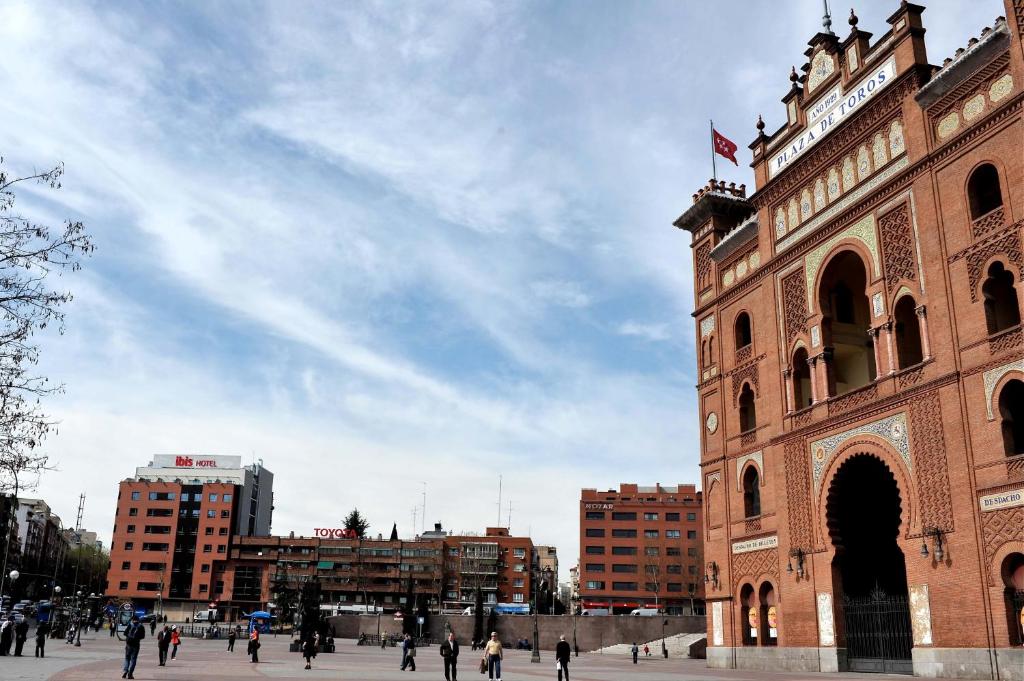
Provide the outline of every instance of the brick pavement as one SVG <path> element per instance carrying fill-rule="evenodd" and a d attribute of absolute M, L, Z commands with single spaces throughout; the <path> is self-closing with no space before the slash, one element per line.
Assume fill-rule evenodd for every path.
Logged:
<path fill-rule="evenodd" d="M 157 667 L 155 641 L 149 637 L 144 642 L 135 676 L 140 681 L 197 681 L 218 679 L 241 680 L 337 679 L 343 681 L 406 681 L 418 678 L 443 679 L 443 671 L 436 647 L 419 648 L 417 673 L 399 671 L 400 655 L 398 649 L 361 648 L 350 641 L 339 641 L 337 654 L 321 654 L 315 661 L 313 671 L 304 671 L 301 656 L 287 651 L 287 638 L 266 637 L 261 650 L 261 663 L 254 665 L 247 661 L 244 642 L 239 641 L 233 654 L 226 653 L 226 642 L 185 639 L 176 659 L 163 668 Z M 710 670 L 699 660 L 649 658 L 634 667 L 628 657 L 585 654 L 571 662 L 572 681 L 619 681 L 632 678 L 647 681 L 747 681 L 758 679 L 770 681 L 813 680 L 818 681 L 868 679 L 875 681 L 900 681 L 910 677 L 855 674 L 828 675 Z M 99 679 L 119 679 L 124 644 L 115 644 L 106 636 L 84 639 L 80 649 L 52 641 L 46 660 L 31 658 L 0 658 L 0 677 L 5 681 L 92 681 Z M 528 652 L 509 651 L 503 668 L 504 681 L 555 679 L 553 655 L 544 650 L 541 664 L 531 664 Z M 460 676 L 465 681 L 484 678 L 475 669 L 476 653 L 464 648 L 461 658 Z"/>

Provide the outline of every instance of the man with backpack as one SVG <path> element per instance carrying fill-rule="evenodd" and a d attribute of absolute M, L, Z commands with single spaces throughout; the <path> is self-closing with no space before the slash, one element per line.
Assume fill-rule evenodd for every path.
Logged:
<path fill-rule="evenodd" d="M 145 636 L 145 627 L 140 623 L 137 615 L 132 617 L 131 622 L 125 631 L 125 638 L 126 644 L 122 678 L 134 679 L 133 673 L 136 665 L 141 643 Z"/>

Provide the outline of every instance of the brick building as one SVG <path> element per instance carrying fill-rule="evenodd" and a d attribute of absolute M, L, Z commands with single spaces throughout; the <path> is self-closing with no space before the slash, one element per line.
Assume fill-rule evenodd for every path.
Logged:
<path fill-rule="evenodd" d="M 315 576 L 320 582 L 324 605 L 367 606 L 389 612 L 404 609 L 411 589 L 417 605 L 430 610 L 460 611 L 474 604 L 476 590 L 480 588 L 485 605 L 506 610 L 528 609 L 534 593 L 530 566 L 534 555 L 532 539 L 510 536 L 507 528 L 487 528 L 484 535 L 448 536 L 438 527 L 413 540 L 357 539 L 322 537 L 234 537 L 228 557 L 217 561 L 212 569 L 215 594 L 226 615 L 266 607 L 273 602 L 275 581 L 296 590 L 302 582 Z"/>
<path fill-rule="evenodd" d="M 130 598 L 143 607 L 162 607 L 165 612 L 191 613 L 194 608 L 205 609 L 209 602 L 218 600 L 220 596 L 213 569 L 215 561 L 227 559 L 233 536 L 269 535 L 272 509 L 273 474 L 260 464 L 242 466 L 239 456 L 190 456 L 160 455 L 148 466 L 137 468 L 135 477 L 120 482 L 110 553 L 111 557 L 107 594 L 116 598 Z"/>
<path fill-rule="evenodd" d="M 634 484 L 620 484 L 619 490 L 582 489 L 580 503 L 580 534 L 579 595 L 581 609 L 607 608 L 616 614 L 627 613 L 634 608 L 656 607 L 669 614 L 690 614 L 703 612 L 702 529 L 702 496 L 693 485 L 661 486 L 641 486 Z"/>
<path fill-rule="evenodd" d="M 794 72 L 783 99 L 786 123 L 769 135 L 759 118 L 752 150 L 756 192 L 714 181 L 694 195 L 693 204 L 674 224 L 692 233 L 705 514 L 709 666 L 828 671 L 847 669 L 901 671 L 923 676 L 1020 679 L 1024 676 L 1021 622 L 1024 592 L 1024 348 L 1020 319 L 1024 201 L 1022 4 L 1006 0 L 1007 13 L 940 66 L 927 63 L 921 6 L 903 2 L 887 20 L 891 28 L 873 43 L 851 14 L 849 34 L 842 38 L 827 28 L 810 40 L 802 73 Z"/>

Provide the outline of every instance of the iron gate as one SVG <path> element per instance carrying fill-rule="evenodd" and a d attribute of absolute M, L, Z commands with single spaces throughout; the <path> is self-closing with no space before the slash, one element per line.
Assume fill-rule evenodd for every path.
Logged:
<path fill-rule="evenodd" d="M 913 670 L 911 655 L 912 637 L 909 603 L 905 596 L 892 596 L 876 590 L 868 598 L 844 599 L 844 613 L 846 645 L 850 671 L 863 672 L 899 673 L 912 674 Z"/>

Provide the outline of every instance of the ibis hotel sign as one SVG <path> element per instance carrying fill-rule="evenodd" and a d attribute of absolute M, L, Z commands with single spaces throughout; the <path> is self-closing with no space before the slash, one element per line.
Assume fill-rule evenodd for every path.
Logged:
<path fill-rule="evenodd" d="M 154 455 L 152 467 L 157 468 L 189 468 L 212 469 L 236 469 L 241 467 L 241 456 L 205 455 L 188 454 L 184 455 Z"/>
<path fill-rule="evenodd" d="M 866 102 L 896 79 L 895 57 L 890 57 L 887 61 L 872 70 L 869 76 L 849 88 L 843 93 L 838 85 L 807 108 L 808 125 L 800 135 L 778 150 L 769 162 L 769 175 L 773 177 L 804 154 L 810 148 L 828 134 L 845 119 L 863 108 Z"/>

